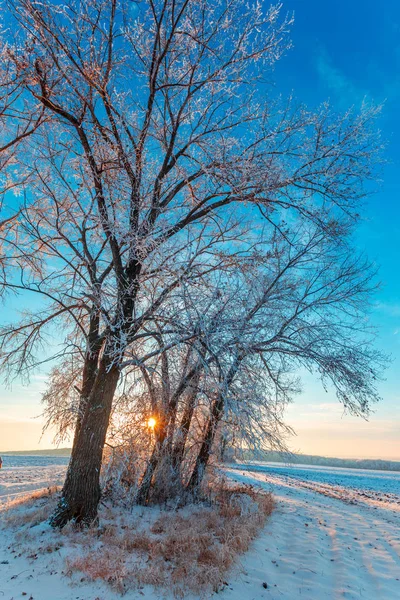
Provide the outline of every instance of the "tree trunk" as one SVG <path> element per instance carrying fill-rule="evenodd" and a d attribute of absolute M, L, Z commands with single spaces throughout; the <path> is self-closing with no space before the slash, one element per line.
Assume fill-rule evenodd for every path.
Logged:
<path fill-rule="evenodd" d="M 178 403 L 179 399 L 189 385 L 191 380 L 196 374 L 198 367 L 196 366 L 191 370 L 190 375 L 183 378 L 171 398 L 167 407 L 166 396 L 163 397 L 163 404 L 162 411 L 159 412 L 159 425 L 158 434 L 156 431 L 156 443 L 139 488 L 136 498 L 136 502 L 141 505 L 147 504 L 153 476 L 162 458 L 172 453 L 172 448 Z"/>
<path fill-rule="evenodd" d="M 104 357 L 100 363 L 98 372 L 88 400 L 87 406 L 71 457 L 61 499 L 50 522 L 53 527 L 63 527 L 70 520 L 83 525 L 89 525 L 97 520 L 97 513 L 100 496 L 100 475 L 104 445 L 111 412 L 113 399 L 119 377 L 119 369 L 109 364 Z"/>
<path fill-rule="evenodd" d="M 90 356 L 86 356 L 82 377 L 82 385 L 79 402 L 78 413 L 75 426 L 74 435 L 71 454 L 74 454 L 76 446 L 78 441 L 81 428 L 88 403 L 88 400 L 96 378 L 98 359 L 98 357 Z"/>
<path fill-rule="evenodd" d="M 211 451 L 218 425 L 223 413 L 224 403 L 223 395 L 220 395 L 213 404 L 210 417 L 199 453 L 191 477 L 187 486 L 187 491 L 197 493 L 202 481 L 210 457 Z"/>
<path fill-rule="evenodd" d="M 187 486 L 187 491 L 197 493 L 201 484 L 210 456 L 212 447 L 218 426 L 224 411 L 224 392 L 222 390 L 212 405 L 210 418 L 207 427 L 200 450 L 195 465 L 192 475 Z M 235 376 L 244 357 L 243 355 L 237 355 L 235 360 L 230 368 L 224 384 L 225 390 L 229 390 Z"/>
<path fill-rule="evenodd" d="M 176 441 L 172 453 L 172 467 L 175 472 L 176 470 L 177 475 L 180 474 L 181 467 L 188 435 L 190 428 L 195 406 L 196 399 L 198 391 L 198 387 L 200 376 L 200 370 L 195 376 L 191 385 L 191 389 L 187 399 L 186 403 L 179 427 L 176 436 Z"/>
<path fill-rule="evenodd" d="M 90 319 L 87 346 L 82 375 L 82 381 L 77 418 L 75 426 L 74 436 L 71 454 L 74 454 L 87 405 L 90 394 L 96 379 L 99 356 L 102 344 L 99 334 L 99 315 L 93 310 Z"/>
<path fill-rule="evenodd" d="M 152 455 L 146 467 L 145 473 L 143 477 L 138 491 L 136 495 L 136 503 L 139 505 L 146 505 L 148 501 L 152 478 L 156 468 L 159 461 L 159 449 L 156 443 L 153 450 Z"/>
<path fill-rule="evenodd" d="M 159 424 L 160 429 L 156 433 L 156 441 L 150 459 L 148 463 L 138 491 L 136 497 L 136 503 L 140 505 L 146 505 L 148 501 L 151 484 L 154 473 L 160 461 L 162 454 L 167 431 L 166 430 L 166 423 L 162 425 Z M 162 423 L 161 418 L 159 423 Z"/>

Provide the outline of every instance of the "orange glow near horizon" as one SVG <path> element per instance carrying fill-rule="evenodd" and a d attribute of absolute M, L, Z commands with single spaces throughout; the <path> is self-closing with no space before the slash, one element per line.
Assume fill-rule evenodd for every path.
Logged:
<path fill-rule="evenodd" d="M 392 460 L 400 460 L 399 421 L 379 419 L 367 421 L 360 420 L 353 422 L 344 421 L 329 423 L 318 420 L 313 421 L 307 416 L 307 421 L 293 418 L 287 421 L 296 429 L 296 436 L 287 440 L 292 451 L 319 456 Z M 43 421 L 39 420 L 19 419 L 13 416 L 3 416 L 0 409 L 0 454 L 10 451 L 29 451 L 51 449 L 55 448 L 54 440 L 55 430 L 48 431 L 42 436 Z M 158 425 L 158 419 L 150 417 L 143 421 L 143 426 L 148 429 L 148 435 L 152 434 Z M 70 447 L 73 441 L 69 439 L 60 447 Z"/>

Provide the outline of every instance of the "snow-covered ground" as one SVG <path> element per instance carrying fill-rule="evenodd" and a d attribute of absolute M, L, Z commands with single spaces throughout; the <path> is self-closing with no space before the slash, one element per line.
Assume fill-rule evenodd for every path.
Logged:
<path fill-rule="evenodd" d="M 14 468 L 19 467 L 23 468 L 30 467 L 48 467 L 53 465 L 58 466 L 67 466 L 70 458 L 66 456 L 27 455 L 6 455 L 2 454 L 3 462 L 3 467 L 6 469 L 10 467 Z"/>
<path fill-rule="evenodd" d="M 29 491 L 45 488 L 51 486 L 61 485 L 65 476 L 68 459 L 60 457 L 10 456 L 3 456 L 3 467 L 0 471 L 0 505 L 5 502 L 16 498 L 21 495 L 25 494 Z"/>
<path fill-rule="evenodd" d="M 251 600 L 255 599 L 286 600 L 304 599 L 309 600 L 400 600 L 400 515 L 395 502 L 379 502 L 376 498 L 362 498 L 362 491 L 281 475 L 237 470 L 227 470 L 232 479 L 260 485 L 275 495 L 277 506 L 267 525 L 235 571 L 227 575 L 225 589 L 216 596 L 230 600 Z M 45 539 L 49 534 L 48 525 L 42 524 L 39 534 L 43 540 L 32 557 L 23 552 L 14 552 L 16 535 L 6 528 L 0 529 L 0 598 L 7 600 L 22 598 L 33 600 L 116 600 L 121 597 L 103 584 L 90 583 L 66 576 L 64 549 L 52 547 L 51 552 L 45 550 Z M 0 473 L 0 522 L 5 514 L 8 499 L 14 499 L 24 492 L 60 483 L 65 471 L 65 463 L 58 464 L 5 467 Z M 146 586 L 129 592 L 123 597 L 127 600 L 154 599 L 162 596 Z M 22 548 L 28 535 L 24 528 L 17 542 Z"/>
<path fill-rule="evenodd" d="M 335 489 L 329 490 L 326 484 L 321 488 L 316 485 L 310 490 L 308 482 L 262 473 L 232 470 L 231 475 L 236 480 L 253 484 L 257 483 L 274 494 L 277 506 L 266 528 L 243 559 L 242 564 L 245 574 L 231 581 L 231 587 L 220 595 L 231 600 L 262 598 L 289 600 L 299 599 L 316 600 L 400 600 L 400 513 L 395 509 L 396 504 L 382 503 L 377 507 L 375 501 L 353 500 L 354 490 L 342 491 L 339 496 Z M 268 586 L 265 591 L 260 592 L 263 582 Z"/>
<path fill-rule="evenodd" d="M 269 475 L 276 475 L 291 478 L 305 482 L 320 484 L 326 484 L 332 486 L 339 486 L 343 488 L 375 493 L 384 496 L 393 496 L 393 502 L 400 502 L 400 471 L 390 471 L 334 467 L 317 466 L 311 465 L 288 465 L 276 463 L 269 463 L 255 462 L 251 463 L 236 464 L 236 467 L 259 472 L 263 472 Z"/>

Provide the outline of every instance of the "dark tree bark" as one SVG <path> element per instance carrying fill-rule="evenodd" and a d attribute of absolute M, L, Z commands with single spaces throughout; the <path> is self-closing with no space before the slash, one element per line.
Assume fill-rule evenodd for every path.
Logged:
<path fill-rule="evenodd" d="M 212 405 L 210 417 L 206 429 L 201 446 L 191 477 L 187 486 L 187 491 L 193 493 L 198 493 L 206 468 L 208 464 L 217 429 L 224 411 L 224 394 L 221 390 Z M 244 357 L 239 354 L 230 368 L 224 384 L 225 389 L 229 389 Z"/>
<path fill-rule="evenodd" d="M 198 456 L 197 457 L 195 465 L 187 487 L 187 491 L 193 493 L 197 493 L 203 479 L 206 468 L 208 464 L 216 432 L 223 413 L 224 405 L 224 400 L 221 394 L 214 402 L 212 406 L 211 413 L 206 429 Z"/>
<path fill-rule="evenodd" d="M 50 522 L 53 527 L 64 527 L 70 519 L 79 524 L 89 525 L 97 521 L 97 511 L 100 498 L 100 475 L 104 445 L 110 417 L 113 399 L 120 373 L 117 367 L 111 365 L 104 357 L 100 363 L 98 373 L 88 400 L 86 409 L 76 441 L 75 450 L 71 457 L 61 499 Z"/>
<path fill-rule="evenodd" d="M 82 381 L 77 418 L 75 426 L 74 436 L 71 455 L 74 454 L 83 420 L 87 406 L 89 397 L 96 379 L 99 357 L 101 349 L 102 341 L 99 335 L 99 317 L 97 313 L 92 313 L 90 321 L 87 346 L 82 375 Z"/>
<path fill-rule="evenodd" d="M 172 465 L 172 469 L 176 472 L 177 476 L 180 476 L 181 466 L 183 460 L 186 443 L 192 420 L 198 392 L 198 385 L 200 377 L 200 370 L 194 377 L 191 385 L 191 389 L 188 395 L 181 420 L 180 424 L 176 433 L 176 441 L 172 451 L 172 455 L 171 459 Z"/>

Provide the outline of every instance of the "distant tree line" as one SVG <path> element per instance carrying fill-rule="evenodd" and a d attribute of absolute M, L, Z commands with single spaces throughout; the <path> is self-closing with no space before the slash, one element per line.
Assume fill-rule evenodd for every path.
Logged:
<path fill-rule="evenodd" d="M 393 471 L 400 471 L 400 461 L 376 459 L 351 459 L 328 457 L 303 454 L 295 454 L 286 452 L 264 451 L 255 453 L 249 450 L 244 450 L 236 459 L 234 456 L 234 451 L 231 450 L 226 452 L 225 461 L 227 462 L 239 460 L 250 461 L 274 462 L 286 464 L 301 465 L 309 465 L 348 468 L 376 470 Z"/>

